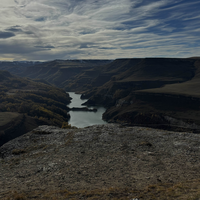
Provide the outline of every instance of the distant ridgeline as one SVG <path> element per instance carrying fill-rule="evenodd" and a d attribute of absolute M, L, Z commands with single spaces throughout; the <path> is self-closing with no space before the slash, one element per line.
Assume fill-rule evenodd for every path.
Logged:
<path fill-rule="evenodd" d="M 33 79 L 41 80 L 45 83 L 50 83 L 55 85 L 68 91 L 75 91 L 83 94 L 82 98 L 90 99 L 85 103 L 88 105 L 102 105 L 108 108 L 102 117 L 109 122 L 118 122 L 133 125 L 138 125 L 177 130 L 182 130 L 199 131 L 200 119 L 200 94 L 199 90 L 200 86 L 200 58 L 196 58 L 181 59 L 175 58 L 150 58 L 128 59 L 118 59 L 113 61 L 109 60 L 57 60 L 24 67 L 19 69 L 15 74 Z M 14 73 L 12 67 L 7 69 Z"/>
<path fill-rule="evenodd" d="M 9 72 L 5 71 L 0 71 L 0 135 L 0 145 L 6 141 L 11 139 L 26 132 L 31 130 L 39 125 L 44 124 L 62 126 L 62 123 L 68 121 L 70 117 L 68 113 L 69 109 L 65 106 L 71 101 L 69 95 L 62 89 L 57 88 L 40 82 L 35 82 L 25 78 L 21 78 L 13 76 Z"/>

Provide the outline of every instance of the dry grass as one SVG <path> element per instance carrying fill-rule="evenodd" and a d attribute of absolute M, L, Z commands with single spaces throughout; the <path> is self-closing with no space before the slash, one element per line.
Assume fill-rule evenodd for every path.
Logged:
<path fill-rule="evenodd" d="M 11 112 L 0 112 L 0 126 L 6 125 L 6 124 L 10 122 L 16 118 L 20 115 L 19 113 Z"/>
<path fill-rule="evenodd" d="M 69 145 L 73 140 L 74 134 L 74 132 L 69 132 L 65 138 L 64 140 L 66 141 L 65 144 L 65 145 Z"/>
<path fill-rule="evenodd" d="M 27 200 L 27 198 L 25 194 L 23 193 L 19 193 L 16 191 L 12 192 L 9 196 L 10 197 L 6 197 L 5 200 Z"/>
<path fill-rule="evenodd" d="M 46 200 L 65 200 L 69 199 L 72 200 L 81 199 L 96 200 L 94 199 L 102 200 L 106 200 L 110 199 L 115 200 L 127 200 L 138 199 L 143 200 L 141 199 L 150 200 L 170 200 L 174 199 L 187 200 L 200 200 L 200 180 L 192 180 L 194 181 L 189 181 L 181 183 L 174 184 L 170 184 L 150 185 L 142 190 L 130 188 L 112 188 L 114 187 L 109 188 L 92 190 L 85 190 L 75 191 L 61 190 L 39 191 L 16 192 L 11 192 L 1 199 L 4 200 L 25 200 L 29 199 Z"/>

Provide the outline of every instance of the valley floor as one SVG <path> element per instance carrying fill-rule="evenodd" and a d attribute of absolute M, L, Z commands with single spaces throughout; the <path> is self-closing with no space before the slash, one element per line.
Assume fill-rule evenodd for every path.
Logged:
<path fill-rule="evenodd" d="M 97 199 L 173 199 L 196 199 L 200 198 L 200 147 L 200 135 L 184 132 L 181 133 L 141 127 L 129 127 L 116 124 L 107 124 L 105 125 L 98 125 L 77 129 L 62 129 L 50 126 L 41 126 L 36 129 L 5 144 L 0 149 L 0 199 Z"/>

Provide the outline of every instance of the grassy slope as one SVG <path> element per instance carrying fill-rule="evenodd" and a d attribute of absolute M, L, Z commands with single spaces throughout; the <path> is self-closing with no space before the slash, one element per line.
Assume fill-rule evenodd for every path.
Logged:
<path fill-rule="evenodd" d="M 190 181 L 177 183 L 175 184 L 166 184 L 150 185 L 144 189 L 138 190 L 130 188 L 117 188 L 113 187 L 93 190 L 87 190 L 71 191 L 67 189 L 63 190 L 41 191 L 35 190 L 37 191 L 24 192 L 10 191 L 6 194 L 3 194 L 8 197 L 2 198 L 2 200 L 6 200 L 10 199 L 17 200 L 37 199 L 44 200 L 59 200 L 72 199 L 76 200 L 80 199 L 84 199 L 97 200 L 95 199 L 104 200 L 119 200 L 117 199 L 123 200 L 138 199 L 153 200 L 157 199 L 158 200 L 198 200 L 200 197 L 200 180 L 192 180 Z"/>
<path fill-rule="evenodd" d="M 12 121 L 18 117 L 19 117 L 20 114 L 19 113 L 9 112 L 0 112 L 0 127 L 5 125 Z"/>

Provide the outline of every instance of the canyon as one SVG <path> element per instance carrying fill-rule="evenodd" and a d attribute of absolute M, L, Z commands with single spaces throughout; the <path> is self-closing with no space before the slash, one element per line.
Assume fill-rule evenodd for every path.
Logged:
<path fill-rule="evenodd" d="M 26 77 L 49 84 L 52 84 L 65 90 L 82 94 L 81 98 L 89 100 L 84 104 L 90 106 L 99 105 L 105 107 L 106 111 L 103 115 L 103 119 L 109 122 L 122 123 L 129 125 L 138 125 L 178 131 L 187 130 L 193 132 L 198 132 L 200 123 L 199 97 L 200 75 L 200 59 L 197 57 L 193 58 L 137 58 L 127 59 L 105 60 L 69 60 L 67 61 L 57 60 L 26 67 L 16 73 L 19 76 Z"/>
<path fill-rule="evenodd" d="M 14 63 L 0 63 L 0 79 L 1 83 L 0 124 L 0 197 L 3 200 L 14 199 L 12 200 L 40 199 L 44 200 L 85 199 L 187 199 L 193 200 L 200 198 L 199 150 L 200 112 L 200 58 L 189 58 L 185 59 L 171 58 L 135 58 L 131 59 L 103 60 L 74 60 L 66 61 L 58 60 L 40 63 L 27 62 L 21 67 L 20 62 Z M 107 109 L 103 114 L 103 119 L 110 123 L 99 125 L 95 125 L 79 128 L 72 126 L 68 123 L 70 119 L 69 113 L 74 109 L 76 113 L 82 110 L 88 111 L 88 106 L 103 106 Z M 71 99 L 66 91 L 79 93 L 85 105 L 68 107 Z M 94 113 L 94 109 L 88 113 Z"/>

